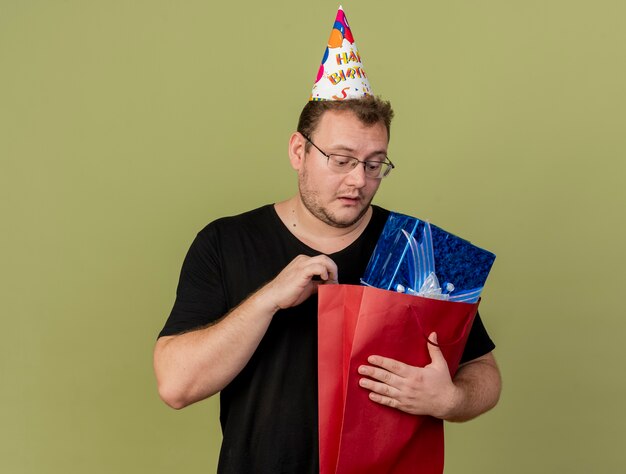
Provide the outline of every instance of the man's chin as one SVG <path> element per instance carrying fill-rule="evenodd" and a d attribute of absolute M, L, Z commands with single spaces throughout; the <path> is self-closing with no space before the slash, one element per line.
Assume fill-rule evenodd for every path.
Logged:
<path fill-rule="evenodd" d="M 332 214 L 328 213 L 327 212 L 325 222 L 330 225 L 337 228 L 345 228 L 350 227 L 358 223 L 363 217 L 369 208 L 369 204 L 363 207 L 359 206 L 358 209 L 356 206 L 342 209 Z"/>
<path fill-rule="evenodd" d="M 331 201 L 325 206 L 320 204 L 317 200 L 312 198 L 312 193 L 307 194 L 302 192 L 300 194 L 302 203 L 307 210 L 318 219 L 331 227 L 340 228 L 348 228 L 358 223 L 366 213 L 369 208 L 371 201 L 365 202 L 361 199 L 356 200 L 352 200 L 346 203 L 336 199 Z"/>

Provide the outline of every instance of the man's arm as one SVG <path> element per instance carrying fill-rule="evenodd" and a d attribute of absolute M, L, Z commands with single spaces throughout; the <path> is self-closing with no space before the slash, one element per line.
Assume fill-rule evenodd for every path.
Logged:
<path fill-rule="evenodd" d="M 319 284 L 337 283 L 337 267 L 331 259 L 324 255 L 309 257 L 301 255 L 297 257 L 274 279 L 249 297 L 217 323 L 194 331 L 173 336 L 163 336 L 157 341 L 154 351 L 154 367 L 160 396 L 170 407 L 179 409 L 211 396 L 221 390 L 244 368 L 261 341 L 275 313 L 279 310 L 300 304 L 315 292 Z M 321 281 L 312 281 L 315 275 L 320 275 Z"/>
<path fill-rule="evenodd" d="M 498 403 L 501 392 L 501 376 L 494 355 L 490 353 L 468 362 L 460 366 L 454 378 L 453 383 L 457 388 L 459 396 L 457 402 L 443 418 L 448 421 L 457 422 L 469 421 L 491 409 Z"/>
<path fill-rule="evenodd" d="M 454 379 L 450 377 L 448 367 L 440 349 L 429 343 L 428 348 L 432 363 L 422 368 L 411 366 L 395 360 L 376 355 L 368 357 L 369 365 L 359 366 L 359 373 L 366 376 L 360 380 L 360 385 L 370 391 L 370 399 L 375 402 L 396 408 L 407 413 L 432 416 L 449 421 L 460 422 L 470 420 L 491 409 L 497 404 L 501 390 L 501 382 L 500 373 L 494 357 L 491 352 L 466 363 L 459 367 Z M 437 343 L 436 334 L 432 333 L 430 339 Z"/>

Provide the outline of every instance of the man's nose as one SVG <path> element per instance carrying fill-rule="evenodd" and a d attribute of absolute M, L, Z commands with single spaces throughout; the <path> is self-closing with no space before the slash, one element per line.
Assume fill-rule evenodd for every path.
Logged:
<path fill-rule="evenodd" d="M 365 163 L 358 163 L 356 167 L 347 174 L 346 183 L 358 188 L 364 187 L 366 183 L 365 168 Z"/>

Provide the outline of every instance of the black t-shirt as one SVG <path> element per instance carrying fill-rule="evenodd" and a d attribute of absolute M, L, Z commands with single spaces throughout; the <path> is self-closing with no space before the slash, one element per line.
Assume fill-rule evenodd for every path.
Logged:
<path fill-rule="evenodd" d="M 220 419 L 223 435 L 218 472 L 242 474 L 318 473 L 317 340 L 317 298 L 316 294 L 298 306 L 277 312 L 253 356 L 246 366 L 220 394 Z M 282 222 L 271 204 L 237 216 L 219 219 L 210 224 L 199 233 L 190 248 L 183 264 L 174 307 L 159 336 L 173 335 L 204 326 L 219 319 L 256 290 L 272 279 L 297 255 L 315 256 L 321 253 L 300 242 Z M 373 215 L 367 227 L 358 239 L 346 248 L 328 256 L 338 265 L 339 283 L 358 284 L 364 272 L 388 216 L 388 211 L 373 205 Z M 495 347 L 477 315 L 462 360 L 470 360 L 490 352 Z"/>

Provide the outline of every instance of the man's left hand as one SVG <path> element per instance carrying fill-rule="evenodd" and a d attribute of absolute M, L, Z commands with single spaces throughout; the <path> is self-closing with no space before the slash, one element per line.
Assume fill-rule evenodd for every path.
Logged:
<path fill-rule="evenodd" d="M 410 414 L 421 415 L 429 415 L 439 418 L 446 419 L 459 403 L 462 395 L 451 379 L 447 363 L 439 347 L 429 343 L 428 348 L 432 363 L 422 368 L 409 365 L 396 360 L 376 355 L 368 357 L 369 365 L 363 365 L 358 368 L 359 374 L 366 376 L 360 379 L 360 386 L 370 391 L 369 398 L 374 402 L 395 408 Z M 437 333 L 432 333 L 429 339 L 437 344 Z"/>

